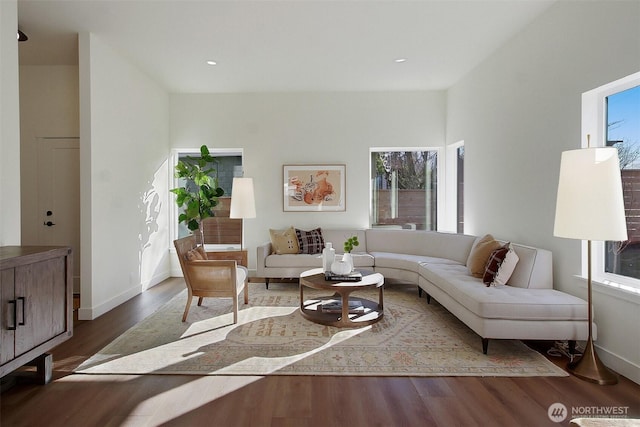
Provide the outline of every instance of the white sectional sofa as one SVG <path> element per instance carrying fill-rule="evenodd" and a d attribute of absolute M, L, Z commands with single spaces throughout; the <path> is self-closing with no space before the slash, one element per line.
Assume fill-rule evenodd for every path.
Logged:
<path fill-rule="evenodd" d="M 588 314 L 587 301 L 553 289 L 552 268 L 552 255 L 550 251 L 517 244 L 510 244 L 519 259 L 506 285 L 486 286 L 481 279 L 472 276 L 467 266 L 470 254 L 479 237 L 460 234 L 394 229 L 373 229 L 362 230 L 321 229 L 325 242 L 332 242 L 338 251 L 345 239 L 353 235 L 358 235 L 360 245 L 352 252 L 355 268 L 367 268 L 382 273 L 388 282 L 398 281 L 417 284 L 420 296 L 425 290 L 428 302 L 433 298 L 455 315 L 482 338 L 483 352 L 487 353 L 489 339 L 558 340 L 567 340 L 571 343 L 586 339 L 588 334 Z M 270 278 L 297 278 L 302 271 L 322 266 L 321 254 L 272 254 L 271 241 L 257 247 L 257 277 L 264 277 L 267 285 Z"/>

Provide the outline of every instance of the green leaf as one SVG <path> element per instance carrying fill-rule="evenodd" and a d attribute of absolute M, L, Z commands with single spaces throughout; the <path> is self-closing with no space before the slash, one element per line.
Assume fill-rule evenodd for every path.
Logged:
<path fill-rule="evenodd" d="M 344 243 L 343 246 L 345 252 L 351 252 L 355 246 L 359 246 L 359 242 L 357 236 L 354 236 L 347 238 Z"/>
<path fill-rule="evenodd" d="M 187 208 L 186 206 L 185 212 L 189 217 L 190 218 L 197 218 L 199 215 L 200 208 L 200 204 L 198 200 L 196 199 L 191 199 L 187 204 Z"/>
<path fill-rule="evenodd" d="M 178 206 L 178 207 L 182 207 L 183 203 L 184 205 L 186 198 L 187 200 L 188 194 L 184 191 L 180 191 L 176 193 L 177 195 L 176 202 Z"/>

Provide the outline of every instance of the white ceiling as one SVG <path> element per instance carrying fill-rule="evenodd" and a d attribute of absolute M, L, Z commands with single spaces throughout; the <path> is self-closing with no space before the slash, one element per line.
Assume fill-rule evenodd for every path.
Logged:
<path fill-rule="evenodd" d="M 287 1 L 147 0 L 137 1 L 63 0 L 18 0 L 19 28 L 29 36 L 29 41 L 20 44 L 20 63 L 28 65 L 77 64 L 77 32 L 92 32 L 172 92 L 206 93 L 213 92 L 425 90 L 444 89 L 452 85 L 549 7 L 554 1 L 538 0 L 485 0 L 360 1 Z M 217 61 L 216 67 L 205 64 L 208 59 Z M 393 62 L 398 58 L 407 58 L 405 63 Z"/>

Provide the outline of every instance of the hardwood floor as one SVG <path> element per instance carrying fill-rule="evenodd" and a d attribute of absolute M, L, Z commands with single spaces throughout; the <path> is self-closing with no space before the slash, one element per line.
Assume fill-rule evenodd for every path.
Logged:
<path fill-rule="evenodd" d="M 489 378 L 471 377 L 414 377 L 410 378 L 299 376 L 244 377 L 157 375 L 130 376 L 122 375 L 74 375 L 72 370 L 123 332 L 150 314 L 184 287 L 182 279 L 169 279 L 93 321 L 76 322 L 73 338 L 54 349 L 54 381 L 45 386 L 30 384 L 18 377 L 18 383 L 0 395 L 0 426 L 195 426 L 544 426 L 570 425 L 568 419 L 559 424 L 551 421 L 547 414 L 550 404 L 563 403 L 571 414 L 572 409 L 626 407 L 627 417 L 640 418 L 640 386 L 623 377 L 615 386 L 600 386 L 582 381 L 575 377 Z M 564 366 L 566 360 L 551 358 L 557 365 Z M 258 282 L 249 286 L 265 286 Z"/>

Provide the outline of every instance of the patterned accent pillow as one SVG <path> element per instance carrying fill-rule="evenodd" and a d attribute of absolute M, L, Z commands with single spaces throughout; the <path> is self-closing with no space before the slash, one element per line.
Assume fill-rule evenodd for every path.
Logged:
<path fill-rule="evenodd" d="M 498 249 L 494 250 L 491 254 L 487 262 L 483 276 L 483 281 L 488 287 L 493 283 L 494 279 L 497 274 L 499 269 L 509 250 L 510 243 L 506 243 L 506 244 Z"/>
<path fill-rule="evenodd" d="M 495 285 L 507 285 L 509 280 L 512 275 L 519 260 L 518 256 L 515 252 L 513 248 L 510 248 L 507 253 L 503 261 L 500 266 L 492 284 Z"/>
<path fill-rule="evenodd" d="M 293 227 L 289 227 L 288 229 L 282 230 L 277 230 L 269 229 L 273 253 L 278 254 L 295 254 L 299 253 L 298 239 L 295 231 Z"/>
<path fill-rule="evenodd" d="M 322 234 L 321 228 L 319 227 L 310 231 L 301 230 L 296 228 L 295 230 L 298 242 L 299 248 L 299 253 L 306 254 L 315 254 L 322 253 L 324 246 L 324 240 Z"/>

